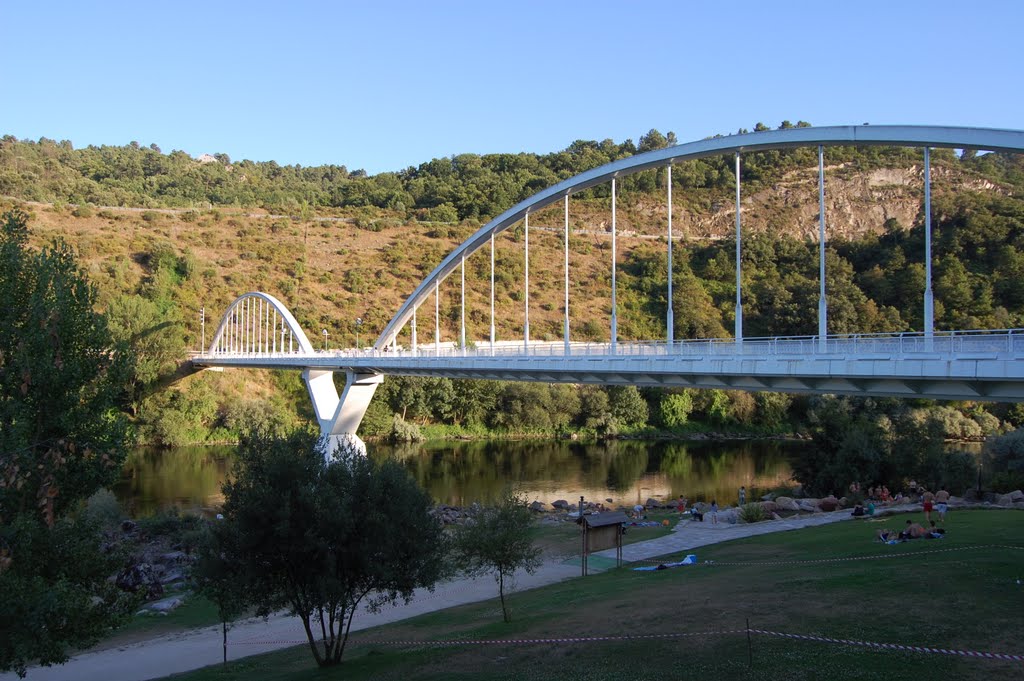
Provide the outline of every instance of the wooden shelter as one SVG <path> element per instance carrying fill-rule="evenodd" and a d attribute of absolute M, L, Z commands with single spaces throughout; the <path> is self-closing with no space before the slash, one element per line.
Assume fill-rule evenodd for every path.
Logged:
<path fill-rule="evenodd" d="M 590 553 L 616 547 L 616 566 L 620 567 L 622 563 L 623 525 L 630 521 L 623 511 L 597 514 L 583 515 L 581 519 L 583 542 L 582 575 L 586 576 L 588 572 L 588 561 Z"/>

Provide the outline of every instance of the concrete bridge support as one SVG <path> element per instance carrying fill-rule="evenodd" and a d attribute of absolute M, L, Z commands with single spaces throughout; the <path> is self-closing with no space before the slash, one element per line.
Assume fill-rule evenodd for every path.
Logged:
<path fill-rule="evenodd" d="M 327 453 L 330 458 L 340 449 L 366 456 L 366 445 L 357 435 L 357 430 L 383 375 L 375 373 L 360 373 L 350 370 L 346 371 L 346 384 L 340 396 L 334 383 L 333 371 L 308 368 L 303 371 L 303 377 L 311 398 L 322 436 L 327 440 Z"/>

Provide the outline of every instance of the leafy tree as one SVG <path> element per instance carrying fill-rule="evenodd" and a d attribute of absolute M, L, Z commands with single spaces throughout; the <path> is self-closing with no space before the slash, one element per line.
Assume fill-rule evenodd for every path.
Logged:
<path fill-rule="evenodd" d="M 105 580 L 112 570 L 111 557 L 100 555 L 98 528 L 75 515 L 80 502 L 115 480 L 126 455 L 129 433 L 117 400 L 127 356 L 114 346 L 104 318 L 93 310 L 95 295 L 69 247 L 60 241 L 38 253 L 27 249 L 27 215 L 15 210 L 4 215 L 0 227 L 0 358 L 0 604 L 0 669 L 24 675 L 28 663 L 49 665 L 66 661 L 68 648 L 93 644 L 124 612 L 126 603 Z"/>
<path fill-rule="evenodd" d="M 1024 471 L 1024 429 L 1018 429 L 987 441 L 984 450 L 985 455 L 993 471 Z"/>
<path fill-rule="evenodd" d="M 179 330 L 174 328 L 178 323 L 167 319 L 160 313 L 157 304 L 139 295 L 114 298 L 107 311 L 111 332 L 116 341 L 129 344 L 132 349 L 133 362 L 125 383 L 125 390 L 133 413 L 137 414 L 142 401 L 151 393 L 161 378 L 173 374 L 184 353 L 184 342 Z"/>
<path fill-rule="evenodd" d="M 213 526 L 216 552 L 238 569 L 245 587 L 246 601 L 262 616 L 284 607 L 301 619 L 312 655 L 321 667 L 340 663 L 353 617 L 361 604 L 374 611 L 401 598 L 407 602 L 417 587 L 431 587 L 442 576 L 443 539 L 441 526 L 429 515 L 430 499 L 395 461 L 376 463 L 365 457 L 335 454 L 332 464 L 325 461 L 324 443 L 310 433 L 298 432 L 284 438 L 252 434 L 242 444 L 233 480 L 225 484 L 224 521 Z"/>
<path fill-rule="evenodd" d="M 649 407 L 635 386 L 613 386 L 607 389 L 609 401 L 609 407 L 612 415 L 619 423 L 627 426 L 638 427 L 646 425 L 649 417 Z"/>
<path fill-rule="evenodd" d="M 679 392 L 664 394 L 659 405 L 660 419 L 662 424 L 669 428 L 681 427 L 687 423 L 689 415 L 693 408 L 692 394 L 686 389 Z"/>
<path fill-rule="evenodd" d="M 532 526 L 532 516 L 524 498 L 510 490 L 506 490 L 498 504 L 482 508 L 474 517 L 456 528 L 454 546 L 468 574 L 480 574 L 493 573 L 498 584 L 504 622 L 510 622 L 511 618 L 505 598 L 505 584 L 511 581 L 517 569 L 523 569 L 532 575 L 541 563 L 541 550 L 534 545 L 531 532 Z"/>

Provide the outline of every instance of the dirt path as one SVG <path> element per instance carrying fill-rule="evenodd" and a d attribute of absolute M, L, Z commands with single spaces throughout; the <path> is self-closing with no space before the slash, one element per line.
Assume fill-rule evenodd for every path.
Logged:
<path fill-rule="evenodd" d="M 132 644 L 88 652 L 74 657 L 66 664 L 58 667 L 29 669 L 28 681 L 144 681 L 219 663 L 223 656 L 220 627 L 216 626 L 167 635 Z M 784 520 L 745 525 L 698 523 L 683 519 L 672 533 L 660 538 L 628 545 L 622 550 L 627 561 L 639 561 L 734 539 L 836 522 L 850 518 L 849 511 L 838 511 Z M 498 590 L 492 577 L 461 579 L 439 586 L 433 593 L 421 590 L 409 604 L 386 609 L 378 614 L 359 612 L 353 622 L 352 631 L 365 629 L 458 605 L 495 598 Z M 305 643 L 305 636 L 299 618 L 281 615 L 265 620 L 255 619 L 239 622 L 229 631 L 228 658 L 235 659 Z M 522 591 L 578 577 L 581 569 L 577 563 L 553 561 L 545 564 L 533 575 L 517 574 L 515 590 Z M 0 681 L 16 681 L 15 674 L 0 675 Z M 598 555 L 614 558 L 614 549 Z"/>

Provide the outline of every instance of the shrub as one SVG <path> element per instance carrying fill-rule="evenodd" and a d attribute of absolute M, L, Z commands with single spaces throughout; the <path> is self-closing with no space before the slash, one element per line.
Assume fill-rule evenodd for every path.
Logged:
<path fill-rule="evenodd" d="M 991 468 L 995 472 L 1011 471 L 1024 472 L 1024 429 L 1018 429 L 999 437 L 990 440 L 985 444 L 984 452 Z"/>
<path fill-rule="evenodd" d="M 754 523 L 764 521 L 769 519 L 763 507 L 759 503 L 753 502 L 743 505 L 739 510 L 739 517 L 742 522 L 749 523 Z"/>
<path fill-rule="evenodd" d="M 79 218 L 88 218 L 93 216 L 94 212 L 91 206 L 87 204 L 81 204 L 75 208 L 72 212 L 72 216 Z"/>
<path fill-rule="evenodd" d="M 88 519 L 103 529 L 111 529 L 118 526 L 123 516 L 120 504 L 115 496 L 109 489 L 101 488 L 94 493 L 86 502 L 85 514 Z"/>
<path fill-rule="evenodd" d="M 391 428 L 387 440 L 392 443 L 397 443 L 418 442 L 424 439 L 417 424 L 406 422 L 400 415 L 395 414 L 392 420 Z"/>
<path fill-rule="evenodd" d="M 688 417 L 693 408 L 693 402 L 691 393 L 685 389 L 682 392 L 665 394 L 662 399 L 659 406 L 659 413 L 662 424 L 668 428 L 677 428 L 687 424 Z"/>
<path fill-rule="evenodd" d="M 1007 493 L 1024 488 L 1024 471 L 1020 470 L 1006 471 L 994 474 L 991 479 L 990 484 L 991 490 L 1000 493 Z"/>

